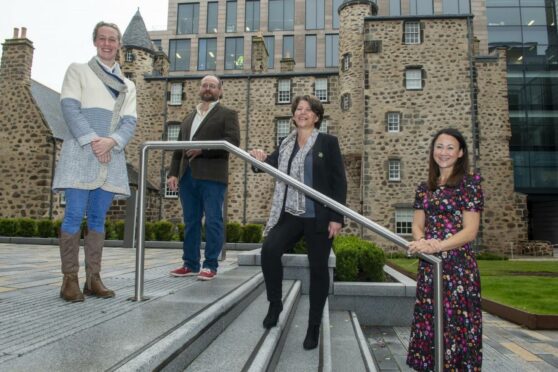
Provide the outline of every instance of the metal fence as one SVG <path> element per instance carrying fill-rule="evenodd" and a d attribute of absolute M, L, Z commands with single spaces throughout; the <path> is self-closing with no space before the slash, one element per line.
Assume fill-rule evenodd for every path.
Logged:
<path fill-rule="evenodd" d="M 389 230 L 330 198 L 322 194 L 273 167 L 257 160 L 245 151 L 225 141 L 146 141 L 140 147 L 140 166 L 138 190 L 138 203 L 135 210 L 138 215 L 133 219 L 137 224 L 137 235 L 135 293 L 132 300 L 141 301 L 146 299 L 143 294 L 144 286 L 145 233 L 145 213 L 146 179 L 149 150 L 181 150 L 192 149 L 215 150 L 225 150 L 296 189 L 317 201 L 374 232 L 386 239 L 407 250 L 408 241 Z M 432 255 L 420 254 L 418 256 L 433 265 L 434 287 L 435 369 L 441 372 L 443 364 L 443 320 L 442 297 L 442 267 L 440 259 Z"/>

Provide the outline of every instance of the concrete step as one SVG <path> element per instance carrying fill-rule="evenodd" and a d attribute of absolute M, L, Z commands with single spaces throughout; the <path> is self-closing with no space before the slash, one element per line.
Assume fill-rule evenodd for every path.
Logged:
<path fill-rule="evenodd" d="M 324 364 L 331 366 L 330 360 L 324 363 L 324 357 L 331 357 L 331 350 L 325 350 L 330 345 L 329 338 L 324 331 L 329 327 L 321 327 L 319 347 L 313 350 L 304 350 L 302 345 L 305 337 L 308 323 L 309 300 L 309 296 L 302 295 L 297 307 L 292 321 L 288 331 L 284 347 L 275 370 L 277 372 L 297 372 L 316 371 L 320 370 L 327 371 L 331 371 L 331 368 L 323 368 Z M 323 325 L 328 324 L 328 311 L 326 306 L 322 323 Z"/>
<path fill-rule="evenodd" d="M 261 352 L 260 348 L 269 332 L 262 325 L 262 321 L 266 314 L 269 305 L 265 292 L 262 292 L 215 340 L 183 371 L 193 372 L 241 371 L 249 368 L 250 364 L 256 353 Z M 285 303 L 288 295 L 295 284 L 295 281 L 284 281 L 283 286 L 284 299 Z M 283 313 L 285 317 L 291 308 L 285 306 Z"/>
<path fill-rule="evenodd" d="M 331 344 L 332 362 L 332 370 L 338 372 L 373 372 L 379 370 L 371 354 L 366 338 L 365 338 L 355 313 L 350 311 L 346 311 L 334 310 L 329 313 L 330 321 Z"/>
<path fill-rule="evenodd" d="M 34 323 L 35 336 L 26 336 L 20 340 L 15 333 L 9 338 L 2 337 L 3 343 L 23 342 L 29 348 L 17 354 L 9 352 L 18 345 L 2 347 L 0 370 L 13 371 L 27 371 L 32 366 L 39 366 L 41 371 L 151 370 L 167 363 L 170 357 L 183 347 L 190 334 L 206 337 L 211 335 L 209 324 L 218 324 L 221 319 L 231 316 L 247 302 L 252 302 L 252 298 L 263 292 L 263 277 L 259 268 L 238 268 L 221 272 L 216 280 L 209 282 L 198 282 L 195 277 L 181 278 L 169 277 L 167 267 L 159 274 L 158 278 L 146 280 L 146 293 L 152 297 L 149 301 L 135 302 L 125 300 L 133 293 L 133 280 L 114 278 L 106 281 L 111 288 L 117 289 L 117 297 L 113 299 L 100 299 L 89 297 L 83 303 L 69 304 L 57 298 L 58 286 L 44 289 L 45 295 L 35 293 L 3 301 L 0 306 L 9 308 L 17 306 L 20 314 L 11 314 L 9 319 L 2 320 L 2 325 Z M 120 281 L 130 283 L 127 287 L 115 285 Z M 25 330 L 30 327 L 19 328 Z"/>

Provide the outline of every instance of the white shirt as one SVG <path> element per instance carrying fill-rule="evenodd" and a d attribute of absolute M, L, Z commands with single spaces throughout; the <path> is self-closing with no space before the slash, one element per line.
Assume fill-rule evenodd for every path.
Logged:
<path fill-rule="evenodd" d="M 219 101 L 218 99 L 217 101 L 210 103 L 207 111 L 202 113 L 201 109 L 202 103 L 198 104 L 196 107 L 196 114 L 194 119 L 192 125 L 190 133 L 190 139 L 191 141 L 193 137 L 197 130 L 198 130 L 201 123 L 205 117 L 213 108 Z"/>
<path fill-rule="evenodd" d="M 117 62 L 114 63 L 112 67 L 107 66 L 106 64 L 102 62 L 98 56 L 96 56 L 97 61 L 106 69 L 106 71 L 110 72 L 114 74 L 117 66 Z"/>

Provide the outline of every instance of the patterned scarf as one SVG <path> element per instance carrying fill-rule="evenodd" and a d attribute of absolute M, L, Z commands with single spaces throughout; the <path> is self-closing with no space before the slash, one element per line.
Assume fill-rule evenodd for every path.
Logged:
<path fill-rule="evenodd" d="M 116 92 L 118 92 L 117 98 L 115 104 L 111 121 L 111 125 L 109 133 L 113 133 L 116 127 L 120 120 L 120 112 L 122 108 L 127 92 L 128 92 L 126 84 L 118 78 L 118 76 L 111 74 L 101 67 L 99 63 L 94 56 L 88 63 L 88 65 L 96 75 L 107 87 Z"/>
<path fill-rule="evenodd" d="M 294 178 L 300 182 L 304 183 L 304 165 L 306 156 L 313 146 L 319 133 L 315 128 L 303 147 L 295 155 L 291 163 L 290 171 L 288 172 L 289 161 L 291 157 L 297 138 L 297 130 L 295 129 L 289 134 L 281 144 L 279 150 L 278 169 L 284 173 Z M 285 183 L 277 179 L 276 181 L 269 220 L 264 231 L 264 237 L 277 224 L 283 207 L 283 201 L 285 200 L 284 211 L 296 216 L 305 213 L 305 194 L 291 187 L 287 188 Z M 285 191 L 287 195 L 285 199 Z"/>

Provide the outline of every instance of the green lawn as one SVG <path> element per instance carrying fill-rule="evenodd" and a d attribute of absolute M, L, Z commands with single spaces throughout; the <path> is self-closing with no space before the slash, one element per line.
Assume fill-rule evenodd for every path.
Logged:
<path fill-rule="evenodd" d="M 558 261 L 492 261 L 478 260 L 481 276 L 481 288 L 483 297 L 530 313 L 558 315 Z M 410 259 L 387 259 L 395 264 L 408 271 L 415 273 L 417 269 L 418 259 L 412 258 Z"/>

